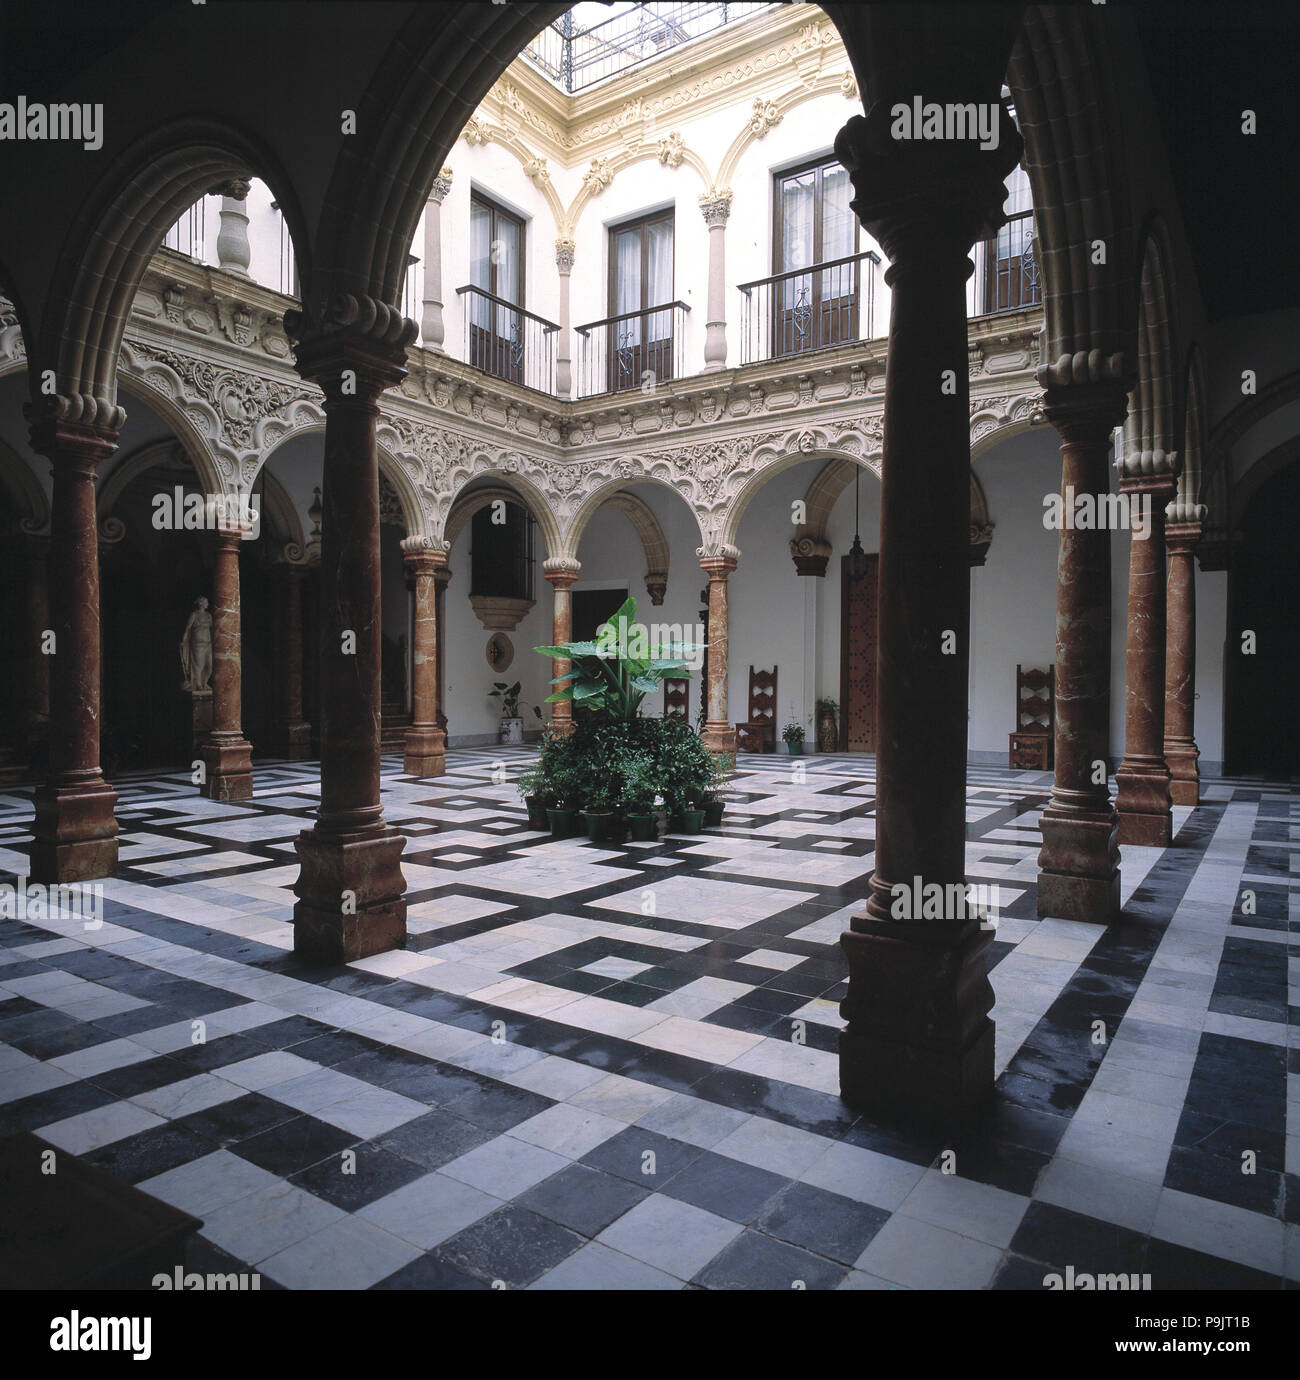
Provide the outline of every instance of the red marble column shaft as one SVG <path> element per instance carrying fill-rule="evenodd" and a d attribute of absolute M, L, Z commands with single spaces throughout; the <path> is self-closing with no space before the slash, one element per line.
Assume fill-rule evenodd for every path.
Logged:
<path fill-rule="evenodd" d="M 212 730 L 200 749 L 206 776 L 200 793 L 217 801 L 247 798 L 253 795 L 251 748 L 242 731 L 242 657 L 239 558 L 243 534 L 238 528 L 222 528 L 215 533 L 215 561 L 213 579 L 212 679 L 213 705 Z"/>
<path fill-rule="evenodd" d="M 1118 916 L 1120 899 L 1118 822 L 1109 794 L 1107 771 L 1111 653 L 1111 611 L 1110 532 L 1103 527 L 1063 524 L 1058 537 L 1054 755 L 1054 780 L 1051 799 L 1039 822 L 1044 841 L 1038 860 L 1037 914 L 1104 925 Z M 1109 380 L 1047 389 L 1044 411 L 1061 436 L 1063 511 L 1073 512 L 1076 497 L 1109 493 L 1110 435 L 1126 414 L 1126 388 L 1122 382 Z"/>
<path fill-rule="evenodd" d="M 578 566 L 574 563 L 557 569 L 544 569 L 544 575 L 554 589 L 552 645 L 560 645 L 572 641 L 571 604 L 571 586 L 579 576 Z M 566 737 L 574 731 L 571 702 L 559 701 L 552 705 L 551 732 Z M 566 658 L 552 658 L 552 678 L 563 676 L 571 669 L 571 661 Z M 554 689 L 565 688 L 554 685 Z"/>
<path fill-rule="evenodd" d="M 1170 792 L 1174 804 L 1196 806 L 1199 802 L 1199 751 L 1195 739 L 1194 713 L 1196 652 L 1195 552 L 1201 533 L 1201 522 L 1169 522 L 1166 527 L 1166 544 L 1168 552 L 1164 755 L 1171 774 Z"/>
<path fill-rule="evenodd" d="M 708 601 L 709 619 L 707 661 L 706 716 L 703 740 L 709 751 L 717 755 L 734 754 L 737 749 L 736 731 L 729 719 L 728 577 L 737 567 L 737 557 L 727 555 L 702 557 L 701 565 L 708 578 Z"/>
<path fill-rule="evenodd" d="M 363 336 L 358 340 L 347 329 L 315 336 L 297 346 L 298 371 L 319 384 L 325 395 L 326 430 L 323 474 L 320 619 L 321 802 L 313 828 L 299 835 L 297 846 L 301 867 L 295 890 L 300 899 L 294 909 L 295 953 L 311 962 L 341 963 L 403 945 L 406 935 L 405 881 L 399 864 L 405 839 L 385 823 L 380 795 L 381 585 L 377 427 L 380 395 L 404 376 L 405 349 Z"/>
<path fill-rule="evenodd" d="M 46 631 L 50 628 L 48 562 L 50 544 L 48 538 L 29 535 L 27 539 L 27 584 L 28 652 L 26 672 L 27 706 L 26 715 L 29 744 L 44 738 L 48 731 L 50 712 L 50 658 L 43 649 Z"/>
<path fill-rule="evenodd" d="M 413 722 L 404 735 L 404 771 L 409 775 L 423 777 L 439 776 L 445 773 L 445 733 L 437 724 L 438 696 L 438 644 L 436 572 L 446 561 L 446 553 L 427 550 L 405 552 L 404 562 L 414 581 L 413 671 L 412 696 Z"/>
<path fill-rule="evenodd" d="M 31 877 L 40 882 L 74 882 L 113 876 L 117 861 L 116 794 L 103 779 L 99 764 L 100 714 L 100 632 L 98 545 L 94 480 L 97 468 L 116 448 L 116 432 L 48 419 L 32 426 L 32 447 L 51 461 L 53 481 L 49 583 L 49 625 L 55 636 L 55 650 L 50 659 L 50 774 L 35 792 L 34 839 L 31 848 Z"/>
<path fill-rule="evenodd" d="M 1119 817 L 1120 845 L 1166 847 L 1173 841 L 1169 770 L 1163 756 L 1166 634 L 1164 536 L 1164 509 L 1176 490 L 1176 479 L 1121 479 L 1120 489 L 1134 505 L 1150 506 L 1149 525 L 1143 538 L 1131 527 L 1128 614 L 1126 641 L 1126 718 L 1125 753 L 1116 774 L 1116 807 Z"/>
<path fill-rule="evenodd" d="M 436 664 L 436 701 L 437 705 L 436 720 L 438 726 L 443 732 L 445 741 L 448 725 L 445 710 L 446 618 L 446 589 L 453 572 L 444 565 L 435 572 Z"/>
<path fill-rule="evenodd" d="M 303 760 L 310 754 L 310 724 L 303 719 L 303 655 L 301 582 L 304 574 L 304 567 L 282 561 L 273 566 L 277 604 L 277 623 L 276 670 L 279 695 L 276 723 L 277 750 L 287 760 Z"/>

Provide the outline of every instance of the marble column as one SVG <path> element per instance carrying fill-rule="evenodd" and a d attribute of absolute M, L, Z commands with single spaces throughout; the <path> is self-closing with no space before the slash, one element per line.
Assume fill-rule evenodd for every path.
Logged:
<path fill-rule="evenodd" d="M 326 420 L 323 475 L 320 616 L 321 799 L 315 825 L 296 840 L 301 869 L 295 887 L 295 953 L 309 962 L 339 964 L 403 945 L 406 935 L 405 881 L 400 863 L 405 840 L 385 822 L 381 800 L 381 583 L 377 429 L 380 395 L 405 377 L 406 348 L 416 334 L 415 325 L 386 303 L 343 295 L 333 300 L 323 323 L 294 310 L 284 317 L 301 375 L 322 387 Z"/>
<path fill-rule="evenodd" d="M 50 709 L 50 657 L 44 650 L 45 633 L 50 627 L 48 563 L 50 542 L 48 537 L 28 533 L 25 539 L 27 579 L 27 653 L 25 670 L 26 690 L 26 728 L 28 748 L 45 739 L 49 729 Z"/>
<path fill-rule="evenodd" d="M 1003 223 L 1004 177 L 1014 168 L 1022 143 L 1004 107 L 997 149 L 985 152 L 970 142 L 907 142 L 891 138 L 889 102 L 882 100 L 839 132 L 834 151 L 854 181 L 856 214 L 892 261 L 886 277 L 892 291 L 884 409 L 879 562 L 878 719 L 875 860 L 867 904 L 840 940 L 850 969 L 840 1044 L 840 1080 L 843 1099 L 869 1114 L 936 1124 L 956 1121 L 992 1094 L 994 1074 L 993 992 L 985 971 L 991 932 L 964 898 L 970 582 L 970 455 L 966 293 L 971 245 Z"/>
<path fill-rule="evenodd" d="M 441 205 L 452 186 L 452 174 L 449 168 L 444 167 L 431 188 L 425 212 L 424 243 L 423 309 L 420 327 L 423 346 L 437 353 L 444 353 L 445 325 L 443 315 L 441 237 Z"/>
<path fill-rule="evenodd" d="M 701 211 L 709 231 L 709 247 L 706 334 L 704 346 L 704 373 L 719 371 L 726 367 L 727 351 L 725 309 L 725 236 L 731 201 L 730 189 L 716 189 L 700 196 Z"/>
<path fill-rule="evenodd" d="M 1118 820 L 1110 798 L 1107 775 L 1111 660 L 1111 603 L 1110 532 L 1104 527 L 1063 524 L 1058 537 L 1054 751 L 1054 780 L 1050 802 L 1039 821 L 1043 842 L 1038 859 L 1037 911 L 1039 915 L 1106 925 L 1118 916 L 1120 901 Z M 1127 382 L 1108 378 L 1056 384 L 1048 377 L 1043 413 L 1062 439 L 1062 510 L 1073 512 L 1077 499 L 1109 493 L 1109 451 L 1113 430 L 1123 419 L 1127 405 Z"/>
<path fill-rule="evenodd" d="M 303 672 L 302 601 L 301 584 L 306 572 L 304 565 L 285 559 L 272 566 L 275 589 L 277 632 L 275 654 L 276 685 L 279 691 L 275 723 L 276 751 L 287 760 L 303 760 L 310 755 L 310 725 L 303 717 Z"/>
<path fill-rule="evenodd" d="M 214 800 L 249 799 L 253 793 L 251 746 L 242 733 L 242 655 L 239 556 L 245 533 L 237 527 L 222 528 L 214 534 L 215 564 L 213 577 L 212 678 L 212 729 L 199 749 L 206 771 L 200 794 Z"/>
<path fill-rule="evenodd" d="M 1167 507 L 1165 534 L 1168 563 L 1167 578 L 1164 755 L 1171 774 L 1170 792 L 1173 804 L 1194 806 L 1199 803 L 1199 751 L 1195 738 L 1194 716 L 1196 649 L 1195 551 L 1201 535 L 1206 506 L 1176 500 Z"/>
<path fill-rule="evenodd" d="M 559 304 L 559 327 L 556 364 L 556 392 L 559 397 L 572 397 L 571 326 L 570 287 L 575 247 L 574 240 L 560 237 L 556 242 L 556 259 L 559 276 L 560 297 Z"/>
<path fill-rule="evenodd" d="M 445 711 L 446 617 L 446 590 L 452 575 L 450 568 L 445 565 L 435 571 L 436 665 L 436 723 L 446 739 L 448 723 Z"/>
<path fill-rule="evenodd" d="M 423 538 L 416 537 L 403 540 L 405 566 L 414 583 L 412 723 L 405 733 L 404 750 L 404 772 L 415 777 L 433 777 L 445 774 L 445 732 L 437 723 L 438 699 L 438 630 L 435 578 L 437 570 L 446 564 L 447 551 L 425 548 Z"/>
<path fill-rule="evenodd" d="M 701 566 L 708 578 L 708 623 L 706 713 L 703 740 L 707 749 L 716 755 L 734 754 L 737 750 L 736 731 L 729 717 L 728 576 L 737 568 L 739 553 L 733 547 L 721 546 L 717 550 L 701 557 Z"/>
<path fill-rule="evenodd" d="M 581 567 L 579 562 L 569 557 L 548 558 L 543 564 L 544 575 L 554 590 L 552 646 L 557 646 L 572 641 L 571 604 L 571 586 L 578 579 Z M 574 731 L 571 702 L 561 701 L 552 704 L 551 732 L 566 737 Z M 560 677 L 569 671 L 572 663 L 566 658 L 553 658 L 552 663 L 552 678 Z M 557 690 L 564 687 L 552 686 Z"/>
<path fill-rule="evenodd" d="M 69 883 L 114 876 L 118 854 L 116 794 L 104 780 L 99 766 L 101 682 L 98 542 L 94 482 L 98 466 L 116 450 L 117 429 L 51 419 L 35 420 L 30 431 L 32 448 L 50 459 L 53 477 L 49 579 L 49 627 L 56 637 L 50 662 L 50 776 L 34 790 L 35 815 L 30 874 L 33 881 Z"/>
<path fill-rule="evenodd" d="M 251 189 L 249 180 L 237 180 L 223 184 L 214 190 L 222 196 L 220 211 L 220 226 L 216 245 L 219 269 L 239 277 L 248 278 L 251 255 L 248 232 L 247 198 Z"/>
<path fill-rule="evenodd" d="M 1119 815 L 1119 845 L 1166 847 L 1172 842 L 1172 811 L 1169 769 L 1164 759 L 1165 655 L 1166 651 L 1165 508 L 1177 490 L 1176 468 L 1160 473 L 1142 473 L 1148 452 L 1121 460 L 1120 490 L 1135 512 L 1140 504 L 1146 527 L 1130 526 L 1130 557 L 1126 641 L 1125 754 L 1116 772 L 1116 808 Z"/>

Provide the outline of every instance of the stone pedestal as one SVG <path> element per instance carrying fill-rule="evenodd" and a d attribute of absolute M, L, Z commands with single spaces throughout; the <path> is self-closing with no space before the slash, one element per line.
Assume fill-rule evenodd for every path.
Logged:
<path fill-rule="evenodd" d="M 580 575 L 580 563 L 570 558 L 551 558 L 543 563 L 544 576 L 554 589 L 552 646 L 558 646 L 572 641 L 570 588 Z M 566 737 L 574 731 L 571 702 L 560 701 L 552 704 L 551 732 Z M 571 661 L 566 658 L 552 658 L 552 678 L 563 676 L 571 669 Z"/>
<path fill-rule="evenodd" d="M 739 553 L 732 548 L 701 557 L 701 565 L 708 578 L 708 624 L 706 704 L 706 720 L 702 737 L 705 747 L 716 756 L 733 755 L 737 750 L 736 730 L 729 718 L 729 690 L 728 577 L 737 567 Z"/>
<path fill-rule="evenodd" d="M 206 769 L 201 795 L 222 801 L 249 798 L 253 793 L 251 746 L 242 733 L 242 659 L 239 554 L 244 534 L 238 527 L 216 531 L 213 610 L 212 729 L 199 750 Z"/>
<path fill-rule="evenodd" d="M 1175 503 L 1168 507 L 1165 535 L 1168 560 L 1167 580 L 1164 755 L 1171 775 L 1170 790 L 1173 804 L 1192 806 L 1199 804 L 1199 751 L 1195 739 L 1194 717 L 1196 646 L 1195 553 L 1201 534 L 1205 507 Z"/>
<path fill-rule="evenodd" d="M 197 758 L 201 758 L 203 744 L 210 734 L 213 726 L 213 691 L 210 689 L 201 691 L 189 691 L 192 704 L 192 750 Z"/>
<path fill-rule="evenodd" d="M 1150 525 L 1146 538 L 1131 535 L 1126 660 L 1126 719 L 1125 754 L 1116 774 L 1116 806 L 1119 818 L 1120 845 L 1166 847 L 1172 842 L 1172 814 L 1169 770 L 1164 758 L 1165 647 L 1166 639 L 1164 545 L 1164 511 L 1177 486 L 1173 473 L 1162 476 L 1122 477 L 1120 489 L 1134 504 L 1150 502 Z"/>
<path fill-rule="evenodd" d="M 309 320 L 301 312 L 286 312 L 285 327 L 294 340 L 298 371 L 323 389 L 326 419 L 323 495 L 320 616 L 321 802 L 314 827 L 298 836 L 300 873 L 294 888 L 299 900 L 294 909 L 295 954 L 311 963 L 344 963 L 404 944 L 406 906 L 400 860 L 405 840 L 385 822 L 380 798 L 381 606 L 378 456 L 376 432 L 380 394 L 404 378 L 406 349 L 416 328 L 385 303 L 343 296 L 333 301 L 327 320 Z"/>
<path fill-rule="evenodd" d="M 302 717 L 302 605 L 301 584 L 305 571 L 304 566 L 282 559 L 273 566 L 276 604 L 277 642 L 274 661 L 280 694 L 275 722 L 276 751 L 286 760 L 304 760 L 310 755 L 311 726 Z"/>
<path fill-rule="evenodd" d="M 1004 109 L 998 150 L 893 140 L 888 102 L 879 101 L 866 118 L 852 118 L 836 139 L 835 153 L 853 178 L 857 216 L 889 255 L 892 298 L 884 409 L 879 578 L 876 840 L 869 899 L 840 940 L 849 966 L 849 987 L 840 1010 L 848 1024 L 840 1039 L 840 1083 L 844 1100 L 872 1115 L 941 1126 L 959 1122 L 993 1092 L 993 993 L 986 974 L 987 933 L 958 900 L 932 920 L 897 905 L 900 887 L 912 895 L 936 883 L 957 898 L 964 887 L 970 562 L 969 391 L 966 308 L 970 245 L 1003 222 L 1004 178 L 1014 165 L 1022 145 Z"/>
<path fill-rule="evenodd" d="M 117 432 L 110 429 L 48 419 L 32 425 L 32 448 L 50 459 L 53 475 L 49 585 L 49 625 L 55 636 L 55 651 L 50 657 L 50 775 L 35 791 L 34 839 L 31 848 L 31 879 L 42 883 L 82 881 L 113 876 L 117 861 L 116 794 L 104 780 L 99 767 L 100 677 L 99 578 L 95 495 L 95 470 L 116 448 Z"/>
<path fill-rule="evenodd" d="M 1044 843 L 1038 858 L 1037 910 L 1039 915 L 1106 925 L 1118 917 L 1120 905 L 1118 821 L 1110 799 L 1107 774 L 1111 621 L 1110 533 L 1104 528 L 1063 525 L 1059 533 L 1055 681 L 1054 778 L 1051 800 L 1039 821 Z M 1073 511 L 1075 497 L 1109 493 L 1109 450 L 1111 434 L 1126 412 L 1127 385 L 1122 379 L 1101 379 L 1047 387 L 1044 411 L 1061 436 L 1063 509 Z"/>
<path fill-rule="evenodd" d="M 417 546 L 407 549 L 407 542 L 422 542 L 422 538 L 409 538 L 403 542 L 405 565 L 414 582 L 414 621 L 412 698 L 413 722 L 406 731 L 404 743 L 404 770 L 409 776 L 434 777 L 445 773 L 445 732 L 437 723 L 438 693 L 438 644 L 436 572 L 446 564 L 447 552 Z"/>

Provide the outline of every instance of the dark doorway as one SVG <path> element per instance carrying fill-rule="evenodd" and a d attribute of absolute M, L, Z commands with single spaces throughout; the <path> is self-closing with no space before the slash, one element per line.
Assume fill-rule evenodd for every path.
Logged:
<path fill-rule="evenodd" d="M 627 588 L 619 589 L 572 591 L 571 615 L 572 637 L 574 641 L 594 640 L 600 626 L 611 617 L 628 597 Z"/>
<path fill-rule="evenodd" d="M 1300 606 L 1295 592 L 1300 585 L 1300 546 L 1294 538 L 1294 516 L 1300 509 L 1300 461 L 1293 461 L 1262 485 L 1246 508 L 1239 523 L 1240 543 L 1234 542 L 1229 578 L 1229 613 L 1224 655 L 1226 718 L 1225 769 L 1231 774 L 1261 774 L 1274 780 L 1300 775 L 1300 736 L 1296 728 L 1297 676 L 1300 672 Z"/>

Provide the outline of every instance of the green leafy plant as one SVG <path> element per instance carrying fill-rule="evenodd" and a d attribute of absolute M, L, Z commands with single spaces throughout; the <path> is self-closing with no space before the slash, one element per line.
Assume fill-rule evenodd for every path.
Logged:
<path fill-rule="evenodd" d="M 645 751 L 634 751 L 624 758 L 622 801 L 623 807 L 627 814 L 641 816 L 650 815 L 659 792 L 659 778 L 653 754 Z"/>
<path fill-rule="evenodd" d="M 644 627 L 635 622 L 636 600 L 630 596 L 609 620 L 596 640 L 535 647 L 537 653 L 553 659 L 569 659 L 570 669 L 550 682 L 559 687 L 547 697 L 547 703 L 568 702 L 597 716 L 627 722 L 637 718 L 644 696 L 657 690 L 665 678 L 690 679 L 689 663 L 704 648 L 686 643 L 673 649 L 674 655 L 663 655 L 663 649 L 649 645 Z"/>
<path fill-rule="evenodd" d="M 816 710 L 819 715 L 824 713 L 833 714 L 837 712 L 838 708 L 838 703 L 834 698 L 826 697 L 816 699 L 815 706 Z"/>
<path fill-rule="evenodd" d="M 783 727 L 782 734 L 783 740 L 788 743 L 795 742 L 803 742 L 805 735 L 804 727 L 799 723 L 792 720 Z"/>
<path fill-rule="evenodd" d="M 490 696 L 501 700 L 502 718 L 513 718 L 518 716 L 518 707 L 521 690 L 521 683 L 517 681 L 510 686 L 505 682 L 494 682 L 495 688 L 490 692 Z"/>

